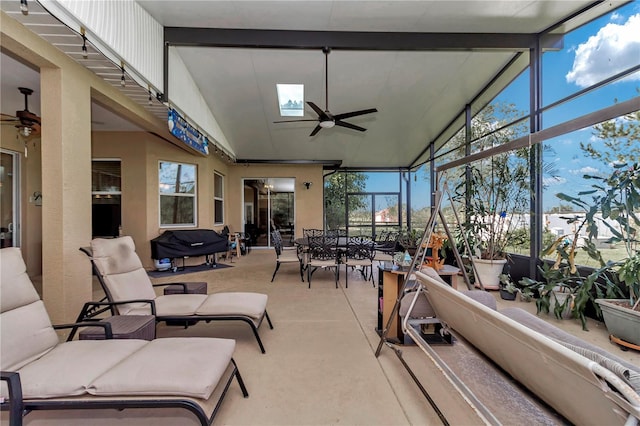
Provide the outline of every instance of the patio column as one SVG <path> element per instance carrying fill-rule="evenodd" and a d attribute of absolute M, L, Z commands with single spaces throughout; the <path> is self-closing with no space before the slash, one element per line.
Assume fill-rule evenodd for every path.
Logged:
<path fill-rule="evenodd" d="M 91 238 L 91 96 L 89 83 L 71 67 L 63 68 L 41 68 L 42 162 L 42 222 L 43 299 L 53 323 L 72 322 L 76 318 L 84 302 L 92 300 L 92 282 L 90 262 L 78 249 L 88 244 Z"/>

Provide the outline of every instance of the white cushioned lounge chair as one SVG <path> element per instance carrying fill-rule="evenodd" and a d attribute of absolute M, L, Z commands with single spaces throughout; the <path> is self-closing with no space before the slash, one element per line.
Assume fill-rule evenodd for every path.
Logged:
<path fill-rule="evenodd" d="M 197 321 L 242 321 L 249 324 L 259 345 L 261 352 L 266 353 L 257 330 L 265 317 L 270 328 L 274 329 L 265 307 L 269 298 L 265 294 L 249 292 L 223 292 L 211 294 L 185 294 L 157 295 L 149 278 L 135 250 L 133 239 L 128 236 L 110 239 L 94 239 L 91 243 L 91 257 L 95 273 L 102 285 L 109 302 L 117 302 L 136 301 L 131 303 L 114 306 L 119 315 L 154 315 L 157 321 L 179 322 L 187 324 Z M 176 283 L 167 283 L 154 286 L 167 286 Z"/>
<path fill-rule="evenodd" d="M 0 320 L 2 355 L 0 361 L 2 384 L 2 411 L 9 411 L 9 426 L 22 425 L 23 416 L 33 410 L 154 408 L 179 407 L 193 412 L 203 426 L 211 424 L 233 378 L 237 378 L 244 396 L 248 394 L 232 356 L 235 349 L 235 341 L 230 339 L 206 338 L 168 338 L 149 341 L 132 339 L 78 340 L 61 343 L 44 306 L 30 280 L 19 248 L 5 248 L 0 250 Z"/>

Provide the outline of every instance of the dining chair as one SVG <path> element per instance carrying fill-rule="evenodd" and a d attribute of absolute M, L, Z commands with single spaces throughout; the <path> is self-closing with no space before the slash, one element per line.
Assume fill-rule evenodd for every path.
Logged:
<path fill-rule="evenodd" d="M 311 276 L 318 268 L 327 269 L 334 269 L 336 288 L 338 288 L 339 265 L 338 248 L 338 237 L 318 236 L 309 236 L 308 239 L 308 257 L 306 266 L 307 274 L 308 287 L 311 288 Z"/>
<path fill-rule="evenodd" d="M 353 269 L 360 268 L 360 272 L 366 280 L 370 280 L 375 288 L 375 284 L 373 280 L 373 261 L 376 253 L 375 244 L 373 240 L 367 237 L 359 236 L 355 236 L 348 238 L 347 243 L 344 263 L 346 266 L 345 276 L 346 274 L 346 289 L 348 286 L 349 266 Z"/>
<path fill-rule="evenodd" d="M 283 247 L 282 243 L 282 239 L 279 231 L 275 230 L 271 232 L 271 241 L 276 253 L 276 266 L 271 281 L 273 282 L 281 264 L 289 264 L 294 263 L 298 265 L 300 272 L 301 281 L 304 282 L 302 250 L 300 246 L 296 248 L 292 247 L 288 248 Z"/>
<path fill-rule="evenodd" d="M 303 236 L 306 237 L 320 237 L 325 235 L 324 230 L 320 229 L 314 229 L 310 228 L 308 229 L 303 229 Z"/>

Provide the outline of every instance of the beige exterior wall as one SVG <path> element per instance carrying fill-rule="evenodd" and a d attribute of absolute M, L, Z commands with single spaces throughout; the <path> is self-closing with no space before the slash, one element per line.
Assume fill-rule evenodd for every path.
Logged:
<path fill-rule="evenodd" d="M 302 228 L 323 228 L 323 170 L 321 165 L 292 165 L 280 164 L 278 165 L 253 165 L 245 166 L 239 165 L 229 168 L 229 174 L 226 178 L 226 185 L 227 189 L 225 200 L 229 226 L 232 231 L 243 231 L 242 217 L 243 213 L 242 197 L 244 189 L 243 184 L 243 178 L 295 178 L 295 221 L 296 237 L 302 236 Z M 311 182 L 314 184 L 307 190 L 301 182 Z"/>

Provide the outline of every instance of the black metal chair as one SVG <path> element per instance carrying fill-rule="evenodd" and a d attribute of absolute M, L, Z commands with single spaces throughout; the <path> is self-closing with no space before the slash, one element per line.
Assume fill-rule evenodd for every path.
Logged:
<path fill-rule="evenodd" d="M 311 288 L 311 275 L 319 268 L 328 269 L 335 268 L 335 278 L 336 288 L 338 288 L 339 265 L 338 250 L 338 237 L 316 236 L 308 237 L 307 270 L 308 287 Z"/>
<path fill-rule="evenodd" d="M 303 229 L 303 236 L 306 237 L 320 237 L 325 235 L 324 230 L 320 229 Z"/>
<path fill-rule="evenodd" d="M 273 282 L 281 264 L 297 263 L 300 271 L 301 281 L 304 282 L 303 264 L 302 255 L 302 247 L 284 249 L 281 236 L 278 230 L 274 230 L 271 234 L 271 241 L 276 253 L 276 266 L 271 281 Z"/>
<path fill-rule="evenodd" d="M 346 288 L 348 288 L 348 268 L 351 267 L 352 269 L 359 268 L 362 275 L 366 280 L 371 280 L 374 287 L 376 286 L 373 280 L 373 261 L 376 253 L 374 241 L 367 237 L 357 236 L 359 237 L 351 237 L 347 240 L 347 244 L 344 263 L 346 266 L 345 276 L 346 274 Z"/>

